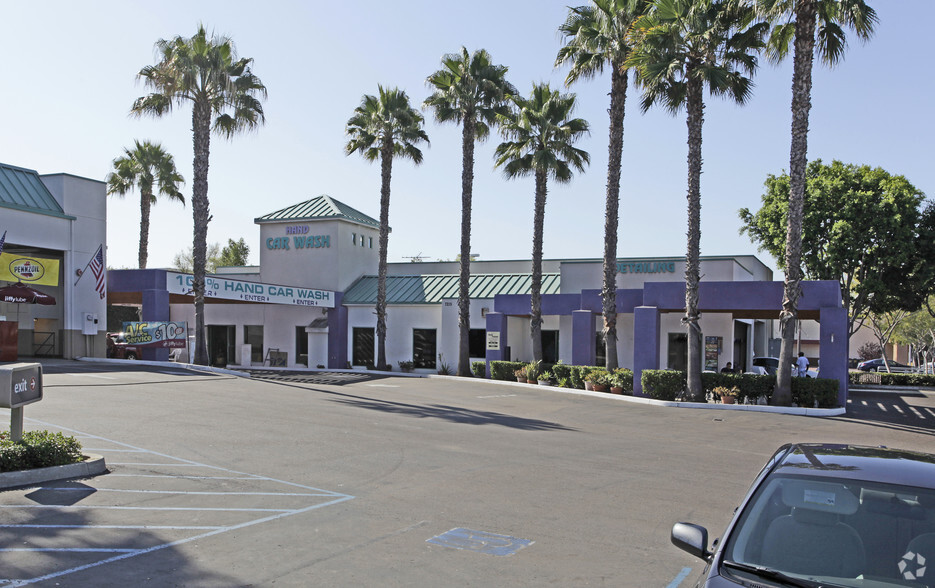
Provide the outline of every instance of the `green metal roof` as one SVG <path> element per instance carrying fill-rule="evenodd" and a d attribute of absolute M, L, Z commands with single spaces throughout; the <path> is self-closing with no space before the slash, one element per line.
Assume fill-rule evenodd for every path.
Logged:
<path fill-rule="evenodd" d="M 50 215 L 65 218 L 69 218 L 47 188 L 41 181 L 37 172 L 30 170 L 0 163 L 0 207 Z"/>
<path fill-rule="evenodd" d="M 379 222 L 355 209 L 326 195 L 322 195 L 300 203 L 254 219 L 256 223 L 291 221 L 289 222 L 304 221 L 341 219 L 377 228 L 379 228 Z"/>
<path fill-rule="evenodd" d="M 459 275 L 418 275 L 414 276 L 387 276 L 387 304 L 436 304 L 445 299 L 457 298 L 459 289 Z M 489 299 L 499 294 L 531 294 L 531 274 L 480 274 L 469 276 L 469 296 L 473 299 Z M 376 304 L 378 281 L 377 276 L 364 276 L 359 279 L 344 293 L 343 304 Z M 560 290 L 560 273 L 542 275 L 542 294 L 557 294 Z"/>

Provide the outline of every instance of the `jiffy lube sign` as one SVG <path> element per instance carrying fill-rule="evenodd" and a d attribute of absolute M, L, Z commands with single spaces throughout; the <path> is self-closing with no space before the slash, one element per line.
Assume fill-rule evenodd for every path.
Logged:
<path fill-rule="evenodd" d="M 335 307 L 335 299 L 334 292 L 328 291 L 230 279 L 217 276 L 207 276 L 205 284 L 205 297 L 208 298 L 300 306 Z M 167 272 L 167 289 L 170 294 L 193 295 L 193 275 Z"/>

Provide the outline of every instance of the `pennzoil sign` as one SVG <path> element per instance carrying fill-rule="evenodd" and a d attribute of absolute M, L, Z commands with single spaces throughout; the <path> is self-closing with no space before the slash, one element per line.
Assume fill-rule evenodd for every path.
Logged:
<path fill-rule="evenodd" d="M 59 285 L 59 274 L 60 260 L 27 256 L 21 254 L 4 253 L 0 255 L 0 280 L 55 286 Z"/>
<path fill-rule="evenodd" d="M 10 265 L 10 273 L 24 281 L 35 281 L 41 279 L 45 273 L 45 269 L 43 265 L 36 260 L 25 258 L 15 259 Z"/>

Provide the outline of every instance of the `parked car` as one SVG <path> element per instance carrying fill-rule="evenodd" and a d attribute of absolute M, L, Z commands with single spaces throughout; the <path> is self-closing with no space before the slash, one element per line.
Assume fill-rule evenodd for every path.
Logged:
<path fill-rule="evenodd" d="M 779 363 L 779 358 L 773 357 L 754 357 L 752 361 L 754 368 L 762 368 L 769 375 L 775 375 L 778 369 Z M 806 373 L 806 377 L 813 378 L 819 377 L 818 376 L 817 370 L 809 368 Z M 753 370 L 751 371 L 759 372 L 759 370 Z"/>
<path fill-rule="evenodd" d="M 857 367 L 858 370 L 866 372 L 886 372 L 887 369 L 882 358 L 861 362 Z M 892 360 L 886 360 L 886 363 L 889 367 L 889 371 L 893 373 L 915 373 L 918 369 Z"/>
<path fill-rule="evenodd" d="M 138 347 L 127 344 L 123 333 L 107 333 L 107 357 L 112 358 L 132 360 L 138 359 L 141 355 L 140 351 Z"/>
<path fill-rule="evenodd" d="M 762 469 L 726 529 L 722 540 L 709 545 L 707 529 L 691 523 L 675 523 L 670 538 L 676 546 L 708 562 L 694 587 L 761 586 L 916 587 L 935 586 L 935 455 L 880 447 L 809 443 L 785 445 L 779 448 Z"/>

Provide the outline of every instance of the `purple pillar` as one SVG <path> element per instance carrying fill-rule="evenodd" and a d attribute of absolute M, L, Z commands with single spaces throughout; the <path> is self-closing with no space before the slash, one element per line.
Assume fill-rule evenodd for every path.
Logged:
<path fill-rule="evenodd" d="M 328 369 L 341 369 L 347 367 L 348 329 L 348 309 L 342 305 L 343 292 L 335 292 L 335 307 L 328 309 Z"/>
<path fill-rule="evenodd" d="M 639 306 L 634 309 L 634 331 L 633 335 L 634 347 L 634 396 L 643 396 L 641 381 L 642 370 L 652 370 L 659 369 L 660 327 L 660 313 L 656 307 Z"/>
<path fill-rule="evenodd" d="M 497 312 L 488 312 L 486 315 L 486 330 L 488 341 L 493 337 L 499 337 L 499 344 L 496 349 L 492 349 L 488 346 L 486 350 L 486 377 L 491 378 L 490 361 L 501 361 L 505 359 L 506 350 L 508 346 L 507 323 L 507 315 Z"/>
<path fill-rule="evenodd" d="M 835 379 L 839 381 L 838 406 L 846 407 L 848 392 L 848 356 L 847 312 L 841 307 L 820 308 L 820 356 L 819 361 L 820 377 L 824 379 Z"/>
<path fill-rule="evenodd" d="M 140 321 L 146 321 L 161 322 L 170 320 L 169 292 L 165 289 L 149 289 L 141 291 L 142 306 Z M 157 348 L 141 347 L 141 359 L 147 360 L 164 361 L 168 361 L 169 357 L 169 348 Z"/>
<path fill-rule="evenodd" d="M 594 323 L 594 314 L 589 310 L 576 310 L 572 312 L 572 365 L 585 366 L 595 365 L 595 339 L 596 333 Z"/>

